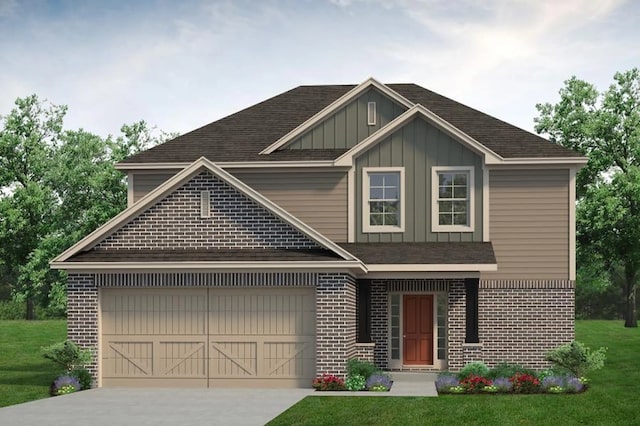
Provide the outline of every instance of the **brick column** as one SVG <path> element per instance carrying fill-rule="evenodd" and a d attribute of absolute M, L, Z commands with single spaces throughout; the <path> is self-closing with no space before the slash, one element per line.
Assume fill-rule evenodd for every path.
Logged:
<path fill-rule="evenodd" d="M 98 295 L 98 289 L 95 285 L 94 274 L 69 274 L 67 285 L 67 338 L 73 341 L 81 347 L 91 349 L 94 355 L 92 363 L 86 367 L 91 373 L 96 383 L 98 378 L 98 342 L 99 338 L 98 321 L 98 312 L 99 308 Z"/>
<path fill-rule="evenodd" d="M 317 337 L 316 354 L 317 352 L 316 368 L 317 374 L 329 373 L 344 376 L 346 367 L 346 361 L 356 355 L 356 279 L 350 275 L 342 273 L 320 273 L 316 289 L 316 299 L 317 321 L 316 325 Z"/>
<path fill-rule="evenodd" d="M 374 364 L 380 368 L 388 369 L 388 358 L 389 354 L 388 343 L 389 335 L 388 294 L 385 281 L 381 280 L 373 280 L 371 284 L 371 336 L 372 340 L 375 344 L 374 351 Z"/>
<path fill-rule="evenodd" d="M 448 369 L 452 371 L 458 371 L 463 367 L 464 361 L 463 344 L 465 340 L 465 311 L 466 307 L 465 302 L 465 293 L 464 280 L 456 281 L 452 280 L 449 287 L 448 300 L 448 339 L 447 343 L 448 351 L 447 359 L 448 363 Z"/>

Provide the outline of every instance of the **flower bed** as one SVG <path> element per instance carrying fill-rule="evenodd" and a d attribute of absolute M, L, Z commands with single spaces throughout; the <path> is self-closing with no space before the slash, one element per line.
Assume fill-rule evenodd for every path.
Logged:
<path fill-rule="evenodd" d="M 313 388 L 318 391 L 358 391 L 385 392 L 391 389 L 393 382 L 388 375 L 379 370 L 375 365 L 369 362 L 359 360 L 354 358 L 348 361 L 347 366 L 347 378 L 344 380 L 338 376 L 326 373 L 321 376 L 314 379 L 312 385 Z"/>
<path fill-rule="evenodd" d="M 438 394 L 523 394 L 546 393 L 555 394 L 578 393 L 583 392 L 588 388 L 589 380 L 583 377 L 579 378 L 571 375 L 554 375 L 548 370 L 537 375 L 521 372 L 516 372 L 510 377 L 497 377 L 493 379 L 472 374 L 462 378 L 446 373 L 440 375 L 435 383 Z"/>

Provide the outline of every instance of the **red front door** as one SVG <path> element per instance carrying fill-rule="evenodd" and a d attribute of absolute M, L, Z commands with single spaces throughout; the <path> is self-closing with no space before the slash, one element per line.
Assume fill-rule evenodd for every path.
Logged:
<path fill-rule="evenodd" d="M 403 364 L 408 365 L 433 365 L 433 295 L 403 295 Z"/>

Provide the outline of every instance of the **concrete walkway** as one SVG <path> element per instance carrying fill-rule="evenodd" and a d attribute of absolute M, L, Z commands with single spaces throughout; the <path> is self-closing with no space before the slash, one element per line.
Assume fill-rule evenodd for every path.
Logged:
<path fill-rule="evenodd" d="M 229 425 L 263 425 L 271 420 L 306 396 L 371 396 L 380 397 L 411 396 L 416 397 L 437 396 L 433 378 L 423 374 L 391 373 L 394 383 L 390 392 L 316 392 L 311 389 L 164 389 L 102 388 L 0 408 L 0 425 L 35 426 L 63 424 L 88 424 L 94 426 L 132 425 L 139 426 L 185 425 L 194 426 Z"/>
<path fill-rule="evenodd" d="M 133 425 L 139 426 L 180 425 L 198 426 L 225 425 L 263 425 L 271 420 L 306 396 L 313 393 L 313 389 L 134 389 L 100 388 L 63 396 L 44 399 L 7 407 L 0 408 L 0 425 L 33 426 L 64 424 L 85 424 L 94 426 Z"/>

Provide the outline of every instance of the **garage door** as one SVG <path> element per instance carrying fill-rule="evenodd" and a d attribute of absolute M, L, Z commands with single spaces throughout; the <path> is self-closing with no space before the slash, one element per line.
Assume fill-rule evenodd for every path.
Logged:
<path fill-rule="evenodd" d="M 308 387 L 315 374 L 315 297 L 313 288 L 243 289 L 103 289 L 101 295 L 101 369 L 103 386 L 146 386 L 167 387 L 171 386 L 210 387 L 232 386 L 243 387 Z"/>

